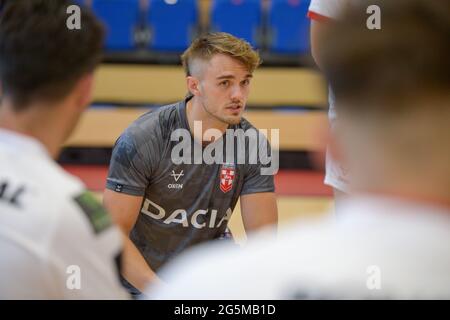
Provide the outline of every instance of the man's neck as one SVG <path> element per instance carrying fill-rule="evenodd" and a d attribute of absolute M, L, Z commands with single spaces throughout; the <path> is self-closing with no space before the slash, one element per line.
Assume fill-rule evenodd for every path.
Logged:
<path fill-rule="evenodd" d="M 207 130 L 212 129 L 218 130 L 223 134 L 224 134 L 229 125 L 219 120 L 207 112 L 204 108 L 200 101 L 194 97 L 186 103 L 186 114 L 191 134 L 197 139 L 198 132 L 194 132 L 194 128 L 195 122 L 201 122 L 201 142 L 203 145 L 212 142 L 210 141 L 203 141 L 204 134 Z M 200 139 L 198 139 L 200 143 Z"/>
<path fill-rule="evenodd" d="M 56 118 L 34 107 L 18 113 L 13 111 L 10 105 L 1 104 L 0 107 L 0 128 L 1 128 L 15 132 L 34 138 L 42 143 L 51 157 L 56 158 L 60 149 L 61 139 L 61 135 L 58 128 L 60 127 Z"/>

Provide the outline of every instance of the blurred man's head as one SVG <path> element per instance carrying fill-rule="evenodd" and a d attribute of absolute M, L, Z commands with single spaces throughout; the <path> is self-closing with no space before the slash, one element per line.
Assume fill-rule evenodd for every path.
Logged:
<path fill-rule="evenodd" d="M 435 0 L 373 0 L 356 2 L 356 6 L 345 13 L 341 21 L 329 29 L 323 40 L 321 57 L 324 71 L 334 91 L 338 116 L 337 139 L 345 164 L 350 168 L 352 184 L 358 189 L 417 194 L 426 197 L 440 197 L 450 201 L 450 58 L 450 6 L 447 1 Z M 381 8 L 381 30 L 369 30 L 365 25 L 369 16 L 366 12 L 367 6 L 376 4 Z"/>
<path fill-rule="evenodd" d="M 67 115 L 66 136 L 72 130 L 81 112 L 90 102 L 92 87 L 92 74 L 101 58 L 103 35 L 103 29 L 91 13 L 81 8 L 81 29 L 70 30 L 67 26 L 67 21 L 70 16 L 66 9 L 74 3 L 64 0 L 16 0 L 7 2 L 0 16 L 0 83 L 3 96 L 2 109 L 8 109 L 10 113 L 19 116 L 29 113 L 46 112 L 56 112 L 65 106 L 71 110 L 65 110 Z M 40 111 L 35 107 L 39 105 Z"/>
<path fill-rule="evenodd" d="M 239 123 L 249 95 L 249 85 L 253 72 L 259 65 L 261 61 L 257 52 L 253 50 L 249 43 L 226 33 L 212 33 L 195 40 L 182 56 L 183 65 L 185 69 L 189 92 L 198 99 L 207 113 L 212 117 L 226 124 L 235 124 Z"/>

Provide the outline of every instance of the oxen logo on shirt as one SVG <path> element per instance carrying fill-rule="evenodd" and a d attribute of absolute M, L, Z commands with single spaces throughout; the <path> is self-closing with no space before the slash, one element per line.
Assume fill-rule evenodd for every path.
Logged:
<path fill-rule="evenodd" d="M 169 176 L 172 176 L 174 178 L 175 182 L 178 182 L 179 178 L 184 175 L 184 174 L 182 169 L 181 172 L 177 174 L 176 172 L 175 174 L 175 170 L 172 170 L 172 174 Z"/>
<path fill-rule="evenodd" d="M 220 188 L 222 192 L 226 193 L 230 191 L 232 189 L 233 183 L 235 176 L 235 170 L 234 165 L 225 164 L 221 166 L 220 175 Z"/>
<path fill-rule="evenodd" d="M 174 178 L 175 182 L 179 182 L 178 181 L 184 174 L 182 169 L 181 172 L 177 173 L 175 173 L 175 170 L 172 170 L 172 174 L 169 175 L 172 176 Z M 169 185 L 168 183 L 168 188 L 171 189 L 181 189 L 183 188 L 183 184 L 177 183 L 170 183 Z"/>

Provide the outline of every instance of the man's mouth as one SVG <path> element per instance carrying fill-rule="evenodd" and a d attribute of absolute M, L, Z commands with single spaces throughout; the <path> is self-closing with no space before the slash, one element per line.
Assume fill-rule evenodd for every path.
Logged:
<path fill-rule="evenodd" d="M 238 111 L 243 108 L 242 107 L 241 105 L 240 105 L 231 105 L 226 108 L 233 111 Z"/>

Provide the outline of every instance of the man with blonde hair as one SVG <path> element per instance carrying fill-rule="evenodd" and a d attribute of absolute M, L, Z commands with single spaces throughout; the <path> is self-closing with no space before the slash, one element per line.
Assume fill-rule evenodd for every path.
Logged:
<path fill-rule="evenodd" d="M 222 237 L 227 231 L 227 224 L 239 198 L 244 226 L 247 231 L 278 222 L 273 176 L 261 173 L 269 164 L 262 161 L 250 162 L 256 151 L 255 145 L 268 147 L 267 140 L 242 116 L 249 93 L 252 74 L 261 62 L 258 53 L 245 41 L 226 33 L 212 33 L 195 40 L 182 56 L 189 94 L 184 100 L 145 114 L 129 126 L 117 141 L 113 151 L 104 198 L 104 203 L 114 216 L 116 221 L 130 237 L 131 249 L 125 253 L 124 282 L 135 295 L 144 287 L 144 282 L 155 280 L 155 274 L 161 266 L 187 248 L 195 244 Z M 240 143 L 243 149 L 233 148 Z M 255 135 L 247 134 L 253 130 Z M 245 132 L 244 136 L 237 134 Z M 215 161 L 220 158 L 225 161 Z"/>

